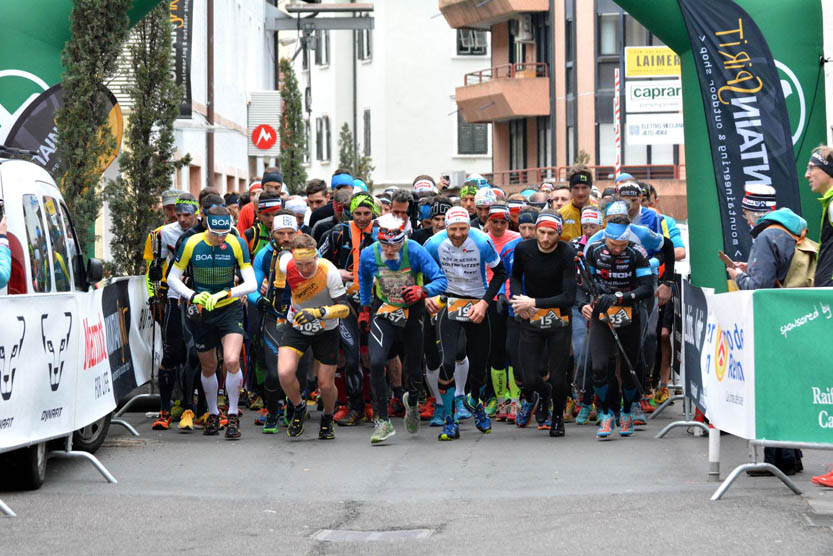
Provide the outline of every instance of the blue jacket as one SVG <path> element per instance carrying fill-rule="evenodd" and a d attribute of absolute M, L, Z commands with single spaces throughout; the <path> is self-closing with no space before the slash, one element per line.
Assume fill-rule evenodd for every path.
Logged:
<path fill-rule="evenodd" d="M 11 266 L 11 255 L 8 243 L 8 238 L 4 235 L 0 235 L 0 288 L 5 288 L 10 278 Z"/>
<path fill-rule="evenodd" d="M 782 230 L 769 227 L 773 224 L 780 224 L 795 234 L 800 235 L 807 226 L 806 221 L 788 208 L 783 208 L 766 214 L 759 220 L 757 226 L 751 231 L 754 239 L 749 256 L 747 272 L 738 274 L 736 282 L 740 290 L 751 290 L 777 287 L 776 280 L 781 282 L 785 279 L 795 251 L 795 240 Z"/>
<path fill-rule="evenodd" d="M 432 297 L 444 292 L 447 287 L 447 280 L 436 261 L 429 255 L 425 248 L 415 241 L 408 239 L 407 243 L 408 247 L 408 257 L 411 270 L 414 274 L 422 274 L 425 282 L 423 289 L 428 297 Z M 363 249 L 360 254 L 359 271 L 360 300 L 362 306 L 366 307 L 371 305 L 373 298 L 373 281 L 379 270 L 374 251 L 374 243 Z M 399 270 L 401 265 L 401 257 L 399 261 L 383 261 L 390 270 Z"/>
<path fill-rule="evenodd" d="M 251 304 L 256 305 L 258 300 L 262 297 L 260 293 L 260 287 L 264 279 L 269 278 L 271 260 L 274 250 L 270 243 L 258 251 L 253 263 L 257 285 L 256 290 L 248 295 L 248 300 Z M 285 288 L 281 291 L 276 291 L 277 298 L 282 300 L 280 305 L 288 306 L 291 301 L 291 293 L 289 288 Z M 275 317 L 285 318 L 286 314 L 281 314 L 270 308 L 269 313 Z"/>

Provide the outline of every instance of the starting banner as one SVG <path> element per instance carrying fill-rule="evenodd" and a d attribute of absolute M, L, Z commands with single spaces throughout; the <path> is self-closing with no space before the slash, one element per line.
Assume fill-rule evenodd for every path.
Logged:
<path fill-rule="evenodd" d="M 93 422 L 113 411 L 119 399 L 151 378 L 153 352 L 158 360 L 161 352 L 161 336 L 157 327 L 155 353 L 152 346 L 153 328 L 148 309 L 146 291 L 142 276 L 113 280 L 102 288 L 83 293 L 3 296 L 0 301 L 5 324 L 0 329 L 0 452 L 68 434 Z"/>
<path fill-rule="evenodd" d="M 833 288 L 755 290 L 716 294 L 683 282 L 684 376 L 687 393 L 715 427 L 746 439 L 825 443 L 833 443 L 833 380 L 830 376 L 829 352 L 823 348 L 833 329 Z M 784 419 L 784 408 L 789 408 L 789 418 Z"/>

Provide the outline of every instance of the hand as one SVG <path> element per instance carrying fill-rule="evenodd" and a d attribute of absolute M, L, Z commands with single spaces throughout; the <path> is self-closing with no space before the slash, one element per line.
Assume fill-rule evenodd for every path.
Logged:
<path fill-rule="evenodd" d="M 437 313 L 441 310 L 441 306 L 437 303 L 436 298 L 425 298 L 425 306 L 428 311 L 433 314 Z"/>
<path fill-rule="evenodd" d="M 7 217 L 5 213 L 2 218 L 1 220 L 0 218 L 0 235 L 6 235 L 7 233 Z"/>
<path fill-rule="evenodd" d="M 603 294 L 595 301 L 594 312 L 600 315 L 605 314 L 610 307 L 616 304 L 617 300 L 616 296 L 612 294 Z"/>
<path fill-rule="evenodd" d="M 488 304 L 486 301 L 481 299 L 471 307 L 469 309 L 467 315 L 470 321 L 477 324 L 483 321 L 486 315 Z"/>
<path fill-rule="evenodd" d="M 217 305 L 217 303 L 225 299 L 229 298 L 229 293 L 228 289 L 223 291 L 210 295 L 206 301 L 205 306 L 206 310 L 213 311 Z"/>
<path fill-rule="evenodd" d="M 519 317 L 526 320 L 530 320 L 534 315 L 535 313 L 535 309 L 533 308 L 529 308 L 531 309 L 526 309 L 515 313 L 519 316 Z"/>
<path fill-rule="evenodd" d="M 339 273 L 343 282 L 345 283 L 348 282 L 353 281 L 353 275 L 352 273 L 348 271 L 343 269 L 339 269 Z"/>
<path fill-rule="evenodd" d="M 257 301 L 256 307 L 260 313 L 265 314 L 271 309 L 271 305 L 268 299 L 264 297 L 260 297 Z"/>
<path fill-rule="evenodd" d="M 731 280 L 736 280 L 738 276 L 743 272 L 737 268 L 727 268 L 727 272 Z"/>
<path fill-rule="evenodd" d="M 369 332 L 370 324 L 370 307 L 363 307 L 361 311 L 358 316 L 358 324 L 361 331 L 367 333 Z"/>
<path fill-rule="evenodd" d="M 745 273 L 748 273 L 748 263 L 746 262 L 736 262 L 735 265 L 738 269 Z"/>
<path fill-rule="evenodd" d="M 504 293 L 497 296 L 496 304 L 495 308 L 498 315 L 502 317 L 508 315 L 508 309 L 509 303 Z"/>
<path fill-rule="evenodd" d="M 262 295 L 266 295 L 266 294 L 268 290 L 268 280 L 264 279 L 260 287 L 259 292 Z"/>
<path fill-rule="evenodd" d="M 296 313 L 294 318 L 294 322 L 300 325 L 310 323 L 323 317 L 323 313 L 320 308 L 306 308 Z"/>
<path fill-rule="evenodd" d="M 516 296 L 512 296 L 511 304 L 514 311 L 519 314 L 529 312 L 530 310 L 534 311 L 535 307 L 535 299 L 524 295 L 518 295 Z"/>
<path fill-rule="evenodd" d="M 207 292 L 201 292 L 192 296 L 191 302 L 205 307 L 208 301 L 211 296 L 211 294 Z"/>
<path fill-rule="evenodd" d="M 405 301 L 408 305 L 411 305 L 420 301 L 421 301 L 427 297 L 425 292 L 423 288 L 417 285 L 413 285 L 411 286 L 403 287 L 401 291 L 403 297 Z"/>
<path fill-rule="evenodd" d="M 586 304 L 581 308 L 581 312 L 582 316 L 589 321 L 592 317 L 593 308 L 591 304 Z"/>
<path fill-rule="evenodd" d="M 658 300 L 658 305 L 661 306 L 665 305 L 671 298 L 672 292 L 671 287 L 666 284 L 660 284 L 655 294 Z"/>

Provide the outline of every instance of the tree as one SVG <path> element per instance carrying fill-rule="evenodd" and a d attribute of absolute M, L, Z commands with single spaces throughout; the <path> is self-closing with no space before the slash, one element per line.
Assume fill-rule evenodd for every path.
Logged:
<path fill-rule="evenodd" d="M 351 130 L 349 124 L 345 122 L 341 128 L 339 134 L 338 144 L 339 148 L 339 168 L 350 169 L 353 176 L 364 180 L 369 187 L 373 185 L 371 174 L 375 168 L 370 157 L 362 155 L 355 161 L 354 156 L 355 152 Z"/>
<path fill-rule="evenodd" d="M 56 124 L 59 137 L 57 152 L 60 162 L 59 171 L 61 192 L 76 222 L 82 223 L 77 232 L 82 245 L 88 246 L 95 240 L 94 223 L 101 209 L 102 199 L 96 190 L 103 170 L 103 163 L 116 148 L 116 142 L 107 123 L 109 110 L 107 97 L 103 92 L 103 82 L 115 73 L 118 55 L 129 28 L 128 10 L 133 0 L 74 0 L 70 20 L 71 38 L 67 41 L 61 58 L 65 71 L 62 77 L 63 105 L 56 113 Z"/>
<path fill-rule="evenodd" d="M 149 231 L 165 221 L 158 204 L 162 192 L 171 187 L 171 178 L 174 172 L 190 161 L 190 155 L 180 159 L 175 159 L 174 123 L 178 115 L 181 92 L 171 75 L 171 59 L 172 36 L 167 3 L 162 2 L 137 24 L 133 32 L 135 41 L 130 48 L 131 85 L 127 90 L 133 106 L 128 118 L 124 150 L 119 158 L 121 175 L 107 185 L 105 192 L 113 222 L 111 246 L 116 274 L 143 274 L 143 243 Z"/>
<path fill-rule="evenodd" d="M 306 127 L 303 115 L 302 99 L 295 74 L 290 61 L 284 58 L 280 60 L 279 69 L 282 76 L 281 98 L 283 103 L 280 132 L 281 145 L 280 164 L 284 182 L 292 193 L 299 193 L 305 188 L 307 176 L 306 170 L 303 166 L 307 147 Z"/>

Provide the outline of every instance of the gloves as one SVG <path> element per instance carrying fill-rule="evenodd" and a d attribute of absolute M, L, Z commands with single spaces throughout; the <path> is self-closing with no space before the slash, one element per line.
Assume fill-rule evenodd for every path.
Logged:
<path fill-rule="evenodd" d="M 320 308 L 306 308 L 296 313 L 294 318 L 294 322 L 300 325 L 303 325 L 314 321 L 320 319 L 324 316 L 324 311 Z"/>
<path fill-rule="evenodd" d="M 427 297 L 425 292 L 423 288 L 417 285 L 411 285 L 413 286 L 403 287 L 402 292 L 403 297 L 406 303 L 410 305 L 419 302 Z"/>
<path fill-rule="evenodd" d="M 495 306 L 497 314 L 500 316 L 504 316 L 508 315 L 508 307 L 509 303 L 505 295 L 502 294 L 497 297 L 496 306 Z"/>
<path fill-rule="evenodd" d="M 361 331 L 368 333 L 370 326 L 370 307 L 363 307 L 361 311 L 358 316 L 358 325 Z"/>
<path fill-rule="evenodd" d="M 205 308 L 209 311 L 213 311 L 216 306 L 218 302 L 228 298 L 230 296 L 230 292 L 228 290 L 224 290 L 224 291 L 210 295 L 206 301 Z"/>
<path fill-rule="evenodd" d="M 256 304 L 257 308 L 260 313 L 265 314 L 270 310 L 271 306 L 270 301 L 266 298 L 261 296 L 258 299 Z"/>
<path fill-rule="evenodd" d="M 207 292 L 202 292 L 200 293 L 195 293 L 191 298 L 191 303 L 206 306 L 208 301 L 211 296 L 211 294 Z"/>
<path fill-rule="evenodd" d="M 612 294 L 602 294 L 596 301 L 594 308 L 594 313 L 601 315 L 606 314 L 607 310 L 617 302 L 616 296 Z"/>

